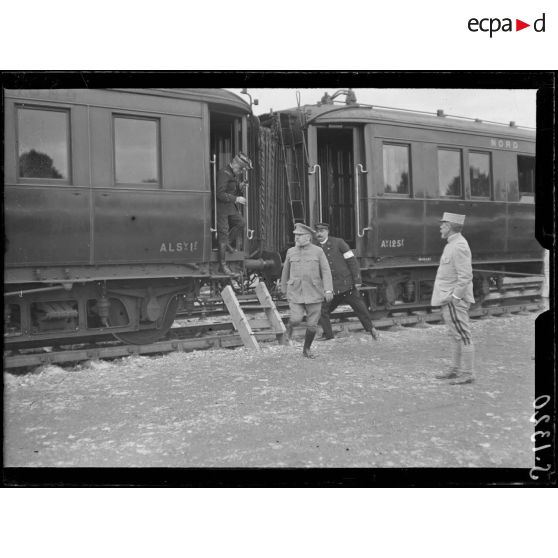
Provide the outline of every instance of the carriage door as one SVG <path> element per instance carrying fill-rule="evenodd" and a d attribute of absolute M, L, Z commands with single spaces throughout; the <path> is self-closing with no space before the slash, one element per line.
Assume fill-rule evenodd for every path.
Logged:
<path fill-rule="evenodd" d="M 321 169 L 321 211 L 322 219 L 330 224 L 330 235 L 343 238 L 351 247 L 355 248 L 357 232 L 355 200 L 355 189 L 358 169 L 354 162 L 360 163 L 360 129 L 353 127 L 343 127 L 335 128 L 330 127 L 317 129 L 318 163 Z"/>
<path fill-rule="evenodd" d="M 219 169 L 227 165 L 238 151 L 241 151 L 243 143 L 243 130 L 241 118 L 211 111 L 210 114 L 210 155 L 211 167 L 212 215 L 212 232 L 213 248 L 217 249 L 216 228 L 216 202 L 215 195 L 216 175 Z"/>

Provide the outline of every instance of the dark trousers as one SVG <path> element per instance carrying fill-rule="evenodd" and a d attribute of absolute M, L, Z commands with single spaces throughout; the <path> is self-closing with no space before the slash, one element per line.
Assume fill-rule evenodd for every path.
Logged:
<path fill-rule="evenodd" d="M 218 214 L 217 223 L 218 242 L 224 244 L 230 243 L 242 235 L 245 224 L 245 221 L 243 217 L 239 212 L 235 214 L 227 215 Z"/>
<path fill-rule="evenodd" d="M 330 304 L 324 301 L 322 305 L 321 316 L 318 324 L 322 327 L 324 337 L 333 337 L 333 333 L 330 320 L 330 314 L 341 304 L 348 304 L 352 308 L 366 331 L 368 332 L 372 331 L 373 327 L 371 318 L 365 303 L 356 288 L 341 293 L 335 294 Z"/>

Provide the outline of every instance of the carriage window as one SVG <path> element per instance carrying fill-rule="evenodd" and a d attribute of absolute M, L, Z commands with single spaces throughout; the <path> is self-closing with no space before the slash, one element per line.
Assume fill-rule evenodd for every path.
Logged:
<path fill-rule="evenodd" d="M 383 169 L 385 193 L 394 194 L 403 194 L 410 195 L 411 188 L 410 177 L 410 148 L 406 145 L 395 145 L 389 144 L 383 146 Z"/>
<path fill-rule="evenodd" d="M 128 117 L 114 117 L 115 151 L 115 182 L 121 184 L 159 184 L 160 180 L 159 173 L 158 124 L 157 120 L 126 118 Z"/>
<path fill-rule="evenodd" d="M 461 153 L 459 150 L 438 149 L 438 171 L 439 193 L 440 197 L 462 197 L 462 176 Z"/>
<path fill-rule="evenodd" d="M 34 178 L 68 180 L 69 176 L 69 113 L 65 111 L 26 108 L 20 107 L 17 112 L 18 140 L 18 168 L 19 178 Z"/>
<path fill-rule="evenodd" d="M 471 197 L 490 198 L 491 194 L 491 182 L 490 159 L 490 155 L 487 153 L 469 152 L 469 165 L 471 192 Z"/>
<path fill-rule="evenodd" d="M 520 202 L 529 203 L 534 203 L 535 189 L 535 157 L 529 156 L 522 156 L 518 155 L 517 159 L 518 171 L 518 178 Z"/>

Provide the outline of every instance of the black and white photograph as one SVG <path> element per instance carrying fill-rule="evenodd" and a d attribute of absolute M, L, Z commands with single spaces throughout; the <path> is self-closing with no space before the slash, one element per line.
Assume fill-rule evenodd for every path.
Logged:
<path fill-rule="evenodd" d="M 465 477 L 531 483 L 548 477 L 550 425 L 543 422 L 553 404 L 550 394 L 536 391 L 536 319 L 549 310 L 549 254 L 536 231 L 537 196 L 554 185 L 542 184 L 535 171 L 551 177 L 537 128 L 537 85 L 508 78 L 510 87 L 448 88 L 415 86 L 375 88 L 339 85 L 356 80 L 342 74 L 283 76 L 304 87 L 173 87 L 171 78 L 128 73 L 95 86 L 97 75 L 63 76 L 59 83 L 80 77 L 88 87 L 58 87 L 46 74 L 21 77 L 22 87 L 4 88 L 4 465 L 25 475 L 47 470 L 59 480 L 86 467 L 110 482 L 113 468 L 136 480 L 155 467 L 181 473 L 181 483 L 195 483 L 219 469 L 251 475 L 301 473 L 310 485 L 355 473 L 366 484 L 380 474 L 397 485 L 399 473 L 420 475 L 437 468 L 456 483 Z M 238 81 L 238 75 L 213 74 L 210 83 Z M 368 84 L 386 76 L 367 76 Z"/>
<path fill-rule="evenodd" d="M 447 557 L 548 555 L 556 487 L 555 263 L 555 3 L 549 0 L 452 3 L 322 2 L 144 2 L 29 2 L 3 4 L 0 38 L 4 267 L 3 415 L 1 549 L 4 555 L 66 558 L 112 556 L 270 557 L 410 556 Z"/>

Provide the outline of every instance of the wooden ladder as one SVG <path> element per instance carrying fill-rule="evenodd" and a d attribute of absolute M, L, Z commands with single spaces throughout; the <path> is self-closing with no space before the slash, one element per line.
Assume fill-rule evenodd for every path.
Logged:
<path fill-rule="evenodd" d="M 238 332 L 245 346 L 252 349 L 261 350 L 256 335 L 269 335 L 270 332 L 275 334 L 278 342 L 284 345 L 289 344 L 285 326 L 270 295 L 265 283 L 261 282 L 256 285 L 256 294 L 260 304 L 257 307 L 250 303 L 249 308 L 262 310 L 266 317 L 247 317 L 236 296 L 230 284 L 222 290 L 221 295 L 224 302 L 231 316 L 234 327 Z"/>
<path fill-rule="evenodd" d="M 277 120 L 286 180 L 287 182 L 287 193 L 293 226 L 298 222 L 306 222 L 305 214 L 303 188 L 304 188 L 303 178 L 298 165 L 297 146 L 302 136 L 300 131 L 296 133 L 292 126 L 292 118 L 290 114 L 286 114 L 287 126 L 283 125 L 281 114 L 277 114 Z"/>

